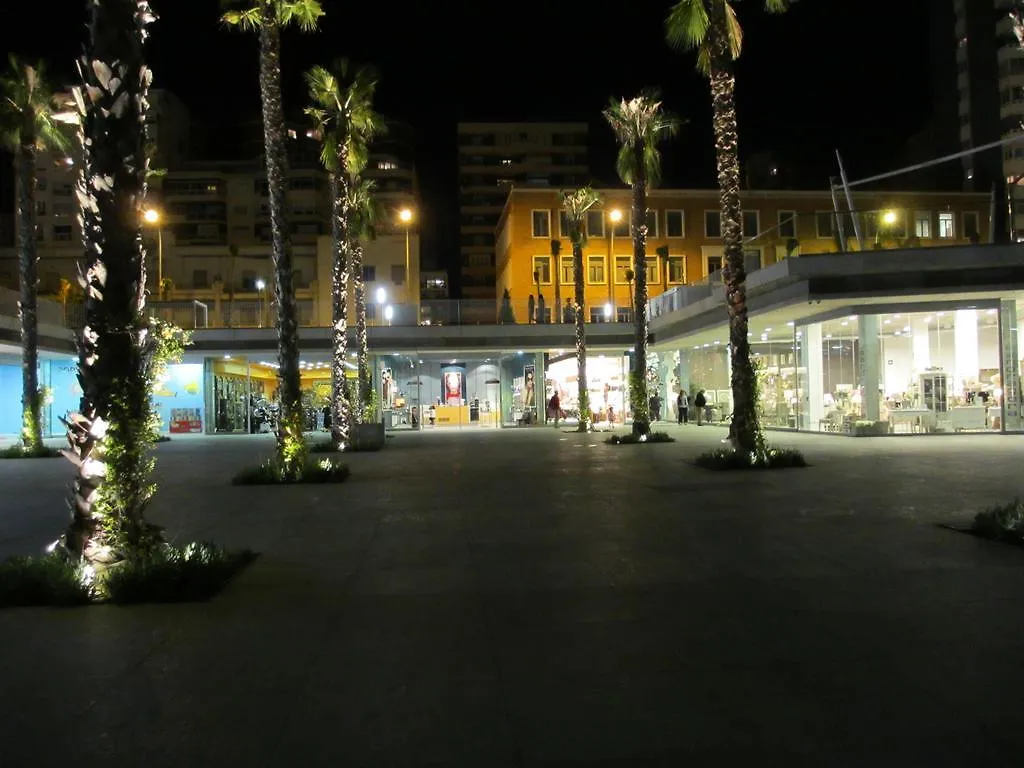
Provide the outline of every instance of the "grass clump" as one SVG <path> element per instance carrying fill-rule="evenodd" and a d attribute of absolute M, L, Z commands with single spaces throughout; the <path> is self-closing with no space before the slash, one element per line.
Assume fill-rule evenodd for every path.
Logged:
<path fill-rule="evenodd" d="M 348 465 L 326 458 L 307 461 L 299 477 L 293 480 L 285 478 L 277 464 L 272 460 L 256 467 L 244 469 L 234 476 L 231 484 L 238 485 L 266 485 L 336 483 L 344 482 L 348 477 L 350 473 Z"/>
<path fill-rule="evenodd" d="M 664 432 L 652 432 L 646 435 L 638 435 L 634 433 L 628 433 L 624 435 L 612 435 L 604 441 L 608 444 L 617 445 L 626 444 L 665 443 L 675 442 L 676 439 Z"/>
<path fill-rule="evenodd" d="M 1024 545 L 1024 505 L 1019 498 L 1010 503 L 994 507 L 977 514 L 973 522 L 971 532 L 979 536 Z"/>
<path fill-rule="evenodd" d="M 58 457 L 62 455 L 59 450 L 45 446 L 35 449 L 27 449 L 21 445 L 13 445 L 0 451 L 0 459 L 19 459 L 42 458 L 51 458 Z"/>
<path fill-rule="evenodd" d="M 0 607 L 43 605 L 63 606 L 84 605 L 93 599 L 93 590 L 83 580 L 80 566 L 56 554 L 49 554 L 39 557 L 14 557 L 0 563 Z"/>
<path fill-rule="evenodd" d="M 707 452 L 698 456 L 695 463 L 699 467 L 711 470 L 739 470 L 801 468 L 809 466 L 801 452 L 791 449 L 783 449 L 772 447 L 766 447 L 763 451 L 749 454 L 741 453 L 729 448 L 722 448 Z"/>
<path fill-rule="evenodd" d="M 116 604 L 185 602 L 208 600 L 222 590 L 237 573 L 253 561 L 256 556 L 251 550 L 229 551 L 210 543 L 193 542 L 180 549 L 169 545 L 160 547 L 144 557 L 124 561 L 110 567 L 99 588 L 109 601 Z"/>

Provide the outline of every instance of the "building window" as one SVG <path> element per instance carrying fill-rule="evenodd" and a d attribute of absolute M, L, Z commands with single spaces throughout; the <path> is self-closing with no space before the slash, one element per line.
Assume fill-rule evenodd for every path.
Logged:
<path fill-rule="evenodd" d="M 835 216 L 834 212 L 827 212 L 818 212 L 815 214 L 816 232 L 816 236 L 820 239 L 832 238 L 835 233 Z"/>
<path fill-rule="evenodd" d="M 199 269 L 193 271 L 192 282 L 194 288 L 208 288 L 209 286 L 208 270 L 197 270 Z"/>
<path fill-rule="evenodd" d="M 721 271 L 723 264 L 723 257 L 719 255 L 715 256 L 706 256 L 706 270 L 709 277 L 716 273 Z"/>
<path fill-rule="evenodd" d="M 666 227 L 666 238 L 683 238 L 685 235 L 685 218 L 683 210 L 667 210 L 665 213 Z"/>
<path fill-rule="evenodd" d="M 546 210 L 534 210 L 531 212 L 532 226 L 532 236 L 535 238 L 550 238 L 550 211 Z"/>
<path fill-rule="evenodd" d="M 658 220 L 657 211 L 655 210 L 648 209 L 646 215 L 647 233 L 648 237 L 658 237 Z M 633 220 L 632 211 L 630 211 L 629 217 L 630 229 L 632 229 Z"/>
<path fill-rule="evenodd" d="M 375 282 L 376 278 L 376 272 L 375 265 L 364 265 L 362 271 L 362 278 L 364 283 Z"/>
<path fill-rule="evenodd" d="M 570 238 L 570 227 L 567 213 L 563 210 L 559 212 L 559 236 L 568 239 Z"/>
<path fill-rule="evenodd" d="M 551 278 L 551 256 L 534 256 L 532 262 L 531 278 L 535 285 L 538 281 L 542 285 L 550 285 L 552 281 Z"/>
<path fill-rule="evenodd" d="M 741 232 L 744 237 L 753 237 L 760 233 L 759 215 L 759 211 L 742 211 L 742 223 Z"/>
<path fill-rule="evenodd" d="M 616 321 L 619 323 L 633 323 L 633 313 L 632 308 L 627 306 L 628 307 L 616 307 Z"/>
<path fill-rule="evenodd" d="M 391 281 L 395 286 L 405 285 L 405 268 L 404 264 L 391 266 Z"/>
<path fill-rule="evenodd" d="M 241 283 L 242 291 L 252 292 L 256 292 L 256 275 L 254 271 L 249 270 L 245 270 L 242 272 Z"/>
<path fill-rule="evenodd" d="M 590 314 L 589 323 L 601 323 L 608 322 L 608 318 L 606 317 L 604 307 L 602 306 L 590 306 Z"/>
<path fill-rule="evenodd" d="M 721 217 L 720 211 L 704 211 L 704 227 L 705 237 L 712 238 L 719 238 L 722 236 Z"/>
<path fill-rule="evenodd" d="M 605 236 L 604 225 L 604 213 L 600 210 L 589 210 L 587 214 L 586 224 L 588 237 L 593 238 L 602 238 Z"/>
<path fill-rule="evenodd" d="M 575 281 L 573 262 L 573 256 L 560 256 L 560 280 L 563 285 L 574 285 Z"/>
<path fill-rule="evenodd" d="M 667 280 L 669 284 L 681 284 L 685 283 L 685 258 L 681 256 L 669 256 L 667 260 Z"/>
<path fill-rule="evenodd" d="M 916 237 L 929 240 L 932 236 L 932 217 L 931 212 L 923 211 L 917 211 L 915 215 L 914 233 Z"/>
<path fill-rule="evenodd" d="M 36 200 L 36 216 L 46 216 L 46 202 L 42 200 Z"/>
<path fill-rule="evenodd" d="M 955 237 L 954 216 L 953 212 L 940 212 L 938 216 L 938 234 L 939 238 L 948 239 Z"/>
<path fill-rule="evenodd" d="M 646 256 L 646 278 L 648 284 L 660 284 L 661 281 L 659 265 L 659 256 Z"/>
<path fill-rule="evenodd" d="M 615 256 L 615 281 L 617 284 L 624 285 L 629 283 L 628 274 L 632 267 L 632 256 Z"/>
<path fill-rule="evenodd" d="M 72 240 L 72 225 L 55 225 L 53 228 L 53 236 L 54 241 L 63 242 L 67 242 Z"/>
<path fill-rule="evenodd" d="M 962 216 L 963 236 L 971 240 L 977 240 L 980 236 L 979 221 L 979 217 L 977 212 L 964 212 Z M 56 228 L 55 226 L 55 240 L 56 238 Z"/>
<path fill-rule="evenodd" d="M 778 231 L 780 237 L 791 238 L 796 238 L 796 212 L 791 210 L 777 211 L 778 221 Z"/>
<path fill-rule="evenodd" d="M 605 271 L 605 258 L 602 256 L 587 256 L 587 282 L 590 284 L 603 284 L 606 282 Z"/>

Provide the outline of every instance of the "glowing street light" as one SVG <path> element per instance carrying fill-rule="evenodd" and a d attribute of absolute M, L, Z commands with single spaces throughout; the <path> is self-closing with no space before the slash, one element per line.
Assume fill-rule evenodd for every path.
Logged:
<path fill-rule="evenodd" d="M 385 288 L 381 286 L 377 288 L 376 293 L 376 300 L 378 304 L 384 304 L 387 298 L 387 294 Z"/>
<path fill-rule="evenodd" d="M 621 210 L 617 208 L 613 208 L 608 213 L 608 217 L 611 223 L 609 244 L 608 267 L 608 297 L 609 303 L 606 305 L 605 312 L 606 319 L 610 320 L 612 316 L 614 297 L 614 293 L 613 282 L 616 269 L 616 264 L 614 250 L 615 230 L 623 218 L 623 214 Z"/>
<path fill-rule="evenodd" d="M 611 303 L 606 303 L 604 306 L 604 314 L 605 318 L 610 320 L 612 316 L 613 308 Z"/>
<path fill-rule="evenodd" d="M 883 223 L 889 226 L 896 224 L 897 220 L 897 215 L 895 211 L 890 210 L 883 213 Z"/>
<path fill-rule="evenodd" d="M 162 271 L 163 252 L 162 245 L 162 238 L 161 215 L 159 211 L 153 208 L 147 208 L 143 214 L 143 219 L 148 225 L 156 226 L 157 230 L 158 244 L 158 268 L 157 291 L 158 295 L 162 295 L 163 284 Z"/>
<path fill-rule="evenodd" d="M 394 309 L 392 305 L 387 305 L 384 309 L 384 317 L 390 327 L 394 314 Z"/>
<path fill-rule="evenodd" d="M 258 327 L 262 328 L 263 322 L 263 292 L 266 287 L 266 283 L 261 277 L 255 280 L 255 286 L 258 293 L 257 303 L 258 313 Z"/>
<path fill-rule="evenodd" d="M 407 207 L 403 207 L 399 212 L 399 219 L 405 228 L 405 262 L 406 298 L 407 302 L 412 303 L 414 299 L 413 286 L 411 277 L 410 244 L 410 232 L 411 226 L 414 216 L 413 211 Z M 418 296 L 418 289 L 415 297 L 416 313 L 416 321 L 418 325 L 420 321 L 420 316 Z"/>

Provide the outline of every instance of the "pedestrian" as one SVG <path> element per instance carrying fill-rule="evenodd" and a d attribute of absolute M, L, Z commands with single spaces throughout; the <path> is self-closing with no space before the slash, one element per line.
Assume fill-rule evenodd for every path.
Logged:
<path fill-rule="evenodd" d="M 649 398 L 649 413 L 651 421 L 654 422 L 660 420 L 660 407 L 661 403 L 660 398 L 656 393 Z"/>
<path fill-rule="evenodd" d="M 688 419 L 689 401 L 687 393 L 684 390 L 680 389 L 677 396 L 677 420 L 679 425 L 688 424 Z"/>
<path fill-rule="evenodd" d="M 560 401 L 557 389 L 553 394 L 548 404 L 549 418 L 553 418 L 555 427 L 557 429 L 559 425 L 560 413 Z"/>
<path fill-rule="evenodd" d="M 707 403 L 704 390 L 702 389 L 698 391 L 698 392 L 694 400 L 694 404 L 696 409 L 697 421 L 697 425 L 701 426 L 705 415 L 704 410 Z"/>

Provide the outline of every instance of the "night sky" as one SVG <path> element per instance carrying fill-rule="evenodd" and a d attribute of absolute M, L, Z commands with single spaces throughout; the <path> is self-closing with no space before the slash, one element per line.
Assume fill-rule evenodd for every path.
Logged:
<path fill-rule="evenodd" d="M 665 155 L 665 184 L 711 187 L 715 183 L 708 83 L 694 72 L 694 56 L 671 52 L 664 41 L 663 20 L 670 5 L 666 0 L 636 0 L 613 7 L 571 2 L 472 3 L 462 7 L 454 3 L 358 3 L 324 0 L 325 15 L 319 34 L 286 33 L 283 58 L 286 111 L 298 113 L 304 105 L 303 70 L 343 55 L 357 63 L 372 63 L 381 71 L 378 110 L 411 123 L 418 133 L 418 164 L 423 195 L 424 259 L 456 267 L 458 235 L 455 123 L 461 120 L 581 120 L 591 122 L 593 172 L 598 183 L 614 184 L 612 138 L 599 113 L 611 96 L 631 96 L 646 86 L 660 87 L 667 107 L 688 121 Z M 738 108 L 742 152 L 770 152 L 795 171 L 798 187 L 823 188 L 834 171 L 832 150 L 839 147 L 854 178 L 890 168 L 909 138 L 924 127 L 932 114 L 934 90 L 930 54 L 929 7 L 941 0 L 801 0 L 784 16 L 765 16 L 753 0 L 736 3 L 747 36 L 738 69 Z M 153 26 L 149 51 L 155 86 L 174 90 L 212 135 L 229 136 L 233 122 L 258 116 L 257 37 L 221 28 L 217 0 L 152 0 L 161 20 Z M 85 1 L 42 0 L 34 3 L 4 3 L 0 9 L 0 49 L 49 60 L 53 69 L 68 76 L 84 35 Z"/>

